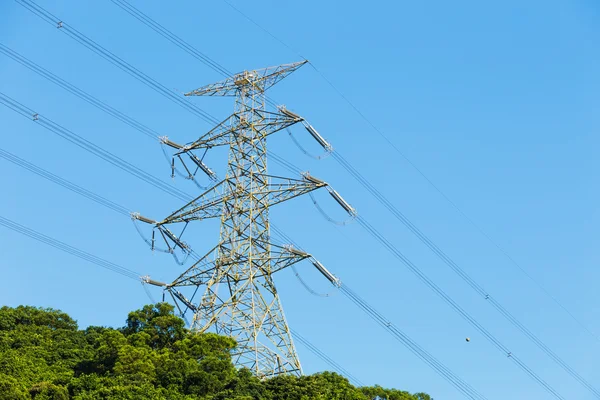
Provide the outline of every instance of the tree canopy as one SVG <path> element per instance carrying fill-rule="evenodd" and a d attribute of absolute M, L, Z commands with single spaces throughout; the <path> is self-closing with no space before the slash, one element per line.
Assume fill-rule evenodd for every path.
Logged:
<path fill-rule="evenodd" d="M 59 310 L 26 306 L 0 308 L 0 400 L 199 400 L 369 400 L 377 398 L 391 400 L 433 400 L 424 393 L 414 394 L 378 386 L 356 388 L 343 376 L 329 371 L 308 376 L 279 376 L 266 380 L 259 380 L 247 370 L 234 368 L 230 354 L 237 344 L 233 339 L 210 333 L 195 333 L 185 329 L 183 320 L 175 315 L 172 306 L 166 303 L 157 303 L 129 313 L 124 327 L 118 329 L 93 326 L 81 331 L 74 319 Z"/>

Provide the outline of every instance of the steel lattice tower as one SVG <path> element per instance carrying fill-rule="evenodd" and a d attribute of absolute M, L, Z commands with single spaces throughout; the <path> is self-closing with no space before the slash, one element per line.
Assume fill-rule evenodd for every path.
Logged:
<path fill-rule="evenodd" d="M 189 253 L 189 247 L 166 226 L 211 218 L 220 218 L 220 239 L 218 244 L 169 285 L 146 278 L 144 282 L 165 287 L 176 302 L 194 311 L 192 328 L 202 332 L 210 330 L 235 338 L 238 344 L 232 358 L 238 366 L 250 368 L 259 378 L 284 373 L 301 375 L 302 371 L 298 357 L 273 279 L 271 274 L 309 257 L 314 265 L 331 280 L 335 279 L 311 255 L 289 245 L 278 245 L 271 242 L 269 220 L 269 207 L 322 187 L 327 187 L 326 183 L 307 174 L 295 179 L 267 175 L 267 136 L 297 123 L 302 123 L 313 136 L 329 151 L 329 146 L 317 132 L 299 116 L 283 108 L 267 111 L 265 104 L 265 91 L 304 64 L 303 62 L 239 73 L 220 82 L 203 87 L 186 94 L 186 96 L 235 96 L 234 113 L 196 141 L 184 146 L 163 137 L 161 142 L 175 150 L 172 165 L 174 171 L 177 159 L 191 179 L 199 169 L 214 179 L 215 175 L 195 153 L 219 146 L 230 146 L 226 177 L 186 205 L 161 221 L 156 221 L 134 214 L 134 218 L 154 225 L 152 244 L 154 248 L 155 232 L 166 242 L 169 252 L 179 249 Z M 185 297 L 177 288 L 184 286 L 204 287 L 204 293 L 197 304 Z M 327 190 L 350 212 L 354 211 L 331 188 Z"/>

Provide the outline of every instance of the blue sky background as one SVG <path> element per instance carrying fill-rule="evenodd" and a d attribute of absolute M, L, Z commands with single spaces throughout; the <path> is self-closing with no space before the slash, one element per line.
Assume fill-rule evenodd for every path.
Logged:
<path fill-rule="evenodd" d="M 598 283 L 600 142 L 598 136 L 600 7 L 592 0 L 479 2 L 469 1 L 389 2 L 260 1 L 253 4 L 231 0 L 238 7 L 314 63 L 349 98 L 451 199 L 596 334 L 600 334 Z M 424 232 L 562 358 L 598 388 L 600 341 L 586 333 L 469 224 L 307 65 L 273 88 L 271 96 L 307 118 L 340 152 Z M 546 393 L 403 267 L 356 223 L 340 229 L 324 220 L 305 196 L 272 209 L 272 220 L 345 282 L 436 357 L 490 399 L 550 398 Z M 316 291 L 334 293 L 330 298 L 315 297 L 303 289 L 290 270 L 277 274 L 276 280 L 290 325 L 364 382 L 430 393 L 437 399 L 458 399 L 460 394 L 333 289 L 306 262 L 299 270 Z M 149 302 L 140 284 L 5 229 L 0 228 L 0 303 L 12 306 L 27 304 L 60 308 L 75 317 L 81 325 L 122 325 L 127 312 Z M 11 1 L 0 3 L 0 42 L 131 116 L 179 142 L 191 141 L 211 128 L 207 123 L 173 104 Z M 152 254 L 137 234 L 130 220 L 0 159 L 3 175 L 0 215 L 142 273 L 167 281 L 181 270 L 167 254 Z M 282 132 L 270 138 L 270 149 L 317 176 L 327 180 L 371 222 L 463 307 L 566 398 L 586 400 L 594 398 L 478 297 L 330 158 L 318 162 L 304 156 Z M 82 2 L 62 0 L 39 3 L 60 18 L 170 88 L 185 91 L 222 79 L 219 75 L 162 38 L 109 1 Z M 145 215 L 160 218 L 182 204 L 1 106 L 2 140 L 0 147 Z M 169 181 L 170 171 L 158 144 L 0 54 L 0 91 L 138 166 Z M 137 1 L 133 4 L 233 72 L 296 61 L 299 57 L 243 18 L 223 2 L 182 2 Z M 188 240 L 200 254 L 212 247 L 219 237 L 216 224 L 204 222 L 192 230 Z M 220 119 L 232 112 L 232 99 L 192 98 L 194 103 Z M 328 368 L 299 343 L 300 358 L 307 374 Z M 344 216 L 325 192 L 318 195 L 321 205 L 340 219 Z M 210 156 L 210 165 L 223 175 L 226 160 L 221 152 Z M 294 130 L 307 147 L 319 151 L 305 131 Z M 193 195 L 198 189 L 179 178 L 173 184 Z M 290 175 L 272 162 L 272 172 Z"/>

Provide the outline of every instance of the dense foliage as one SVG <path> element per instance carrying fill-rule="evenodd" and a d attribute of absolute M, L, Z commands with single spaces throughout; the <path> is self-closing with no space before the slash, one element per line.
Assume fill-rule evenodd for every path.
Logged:
<path fill-rule="evenodd" d="M 406 392 L 378 387 L 355 388 L 341 375 L 328 372 L 303 377 L 281 376 L 264 381 L 257 380 L 248 370 L 236 370 L 231 361 L 230 352 L 236 345 L 232 339 L 212 334 L 195 334 L 185 329 L 183 321 L 174 315 L 172 306 L 163 302 L 129 313 L 125 327 L 119 329 L 96 327 L 79 330 L 76 322 L 65 313 L 55 310 L 22 306 L 15 308 L 4 307 L 0 309 L 0 400 L 21 400 L 25 399 L 46 400 L 128 400 L 147 399 L 189 400 L 193 399 L 214 400 L 250 400 L 259 399 L 306 400 L 311 399 L 334 400 L 364 400 L 378 397 L 392 400 L 432 400 L 425 394 L 412 395 Z"/>

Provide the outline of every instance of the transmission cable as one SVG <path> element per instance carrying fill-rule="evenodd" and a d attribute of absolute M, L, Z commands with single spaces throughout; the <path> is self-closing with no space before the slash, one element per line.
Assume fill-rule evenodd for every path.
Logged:
<path fill-rule="evenodd" d="M 164 192 L 173 195 L 181 200 L 188 201 L 192 197 L 179 189 L 175 188 L 117 156 L 69 130 L 52 121 L 1 92 L 0 93 L 0 103 L 19 114 L 34 121 L 39 125 L 102 159 Z"/>
<path fill-rule="evenodd" d="M 297 279 L 307 292 L 317 297 L 327 298 L 332 295 L 328 293 L 320 293 L 312 289 L 308 284 L 300 275 L 297 269 L 296 269 L 295 265 L 290 265 L 291 268 L 294 274 Z M 278 227 L 271 224 L 271 229 L 275 234 L 279 236 L 282 242 L 287 242 L 287 244 L 292 244 L 298 249 L 304 251 L 301 247 L 291 240 L 291 238 L 287 235 L 280 229 Z"/>
<path fill-rule="evenodd" d="M 565 364 L 557 355 L 552 352 L 530 331 L 496 300 L 488 293 L 476 282 L 451 258 L 446 254 L 429 238 L 417 227 L 374 186 L 357 171 L 339 152 L 335 152 L 332 157 L 344 168 L 372 195 L 393 215 L 404 225 L 424 244 L 467 283 L 471 288 L 486 300 L 504 316 L 531 340 L 533 341 L 556 362 L 560 365 L 572 371 L 570 372 L 580 383 L 589 388 L 589 383 L 585 382 L 581 377 L 572 374 L 578 374 Z M 524 270 L 521 271 L 530 279 L 552 300 L 561 308 L 582 328 L 598 341 L 600 338 L 592 332 L 546 289 Z M 509 254 L 503 251 L 500 247 L 496 245 L 513 263 L 516 263 Z M 482 234 L 491 240 L 482 230 Z M 598 391 L 594 390 L 597 397 L 599 396 Z"/>
<path fill-rule="evenodd" d="M 105 103 L 96 99 L 90 95 L 8 48 L 0 43 L 0 51 L 37 73 L 68 91 L 150 137 L 154 139 L 160 136 L 157 132 L 136 121 Z M 0 149 L 0 156 L 12 162 L 83 196 L 109 208 L 123 215 L 130 215 L 127 209 L 112 202 L 81 187 L 40 168 L 10 153 Z M 132 69 L 122 60 L 115 57 L 105 49 L 91 45 L 85 36 L 71 28 L 74 34 L 66 33 L 73 38 L 127 72 L 165 96 L 165 91 L 155 85 L 151 83 L 158 83 L 136 69 Z M 295 332 L 296 337 L 312 352 L 324 360 L 331 366 L 338 370 L 356 383 L 362 385 L 357 379 L 312 344 Z M 41 116 L 28 109 L 26 113 L 13 103 L 9 103 L 7 98 L 3 104 L 25 116 L 36 116 L 36 121 L 40 121 Z M 37 15 L 48 21 L 43 10 L 30 4 L 20 3 Z M 219 122 L 208 114 L 203 113 L 210 123 Z M 143 284 L 146 292 L 151 301 L 155 302 L 151 294 Z M 69 26 L 61 22 L 60 27 L 69 30 Z M 225 71 L 226 77 L 233 74 Z M 138 279 L 141 274 L 136 274 L 134 279 Z M 185 200 L 189 200 L 191 196 L 187 195 Z M 195 253 L 196 258 L 200 257 Z"/>
<path fill-rule="evenodd" d="M 19 233 L 63 251 L 70 254 L 131 279 L 139 281 L 142 275 L 132 270 L 109 261 L 55 239 L 17 223 L 0 215 L 0 225 Z M 345 369 L 329 357 L 318 348 L 303 337 L 297 331 L 292 334 L 312 352 L 342 374 L 350 379 L 356 384 L 362 386 L 362 383 Z M 156 303 L 152 295 L 143 283 L 143 287 L 149 299 L 154 303 Z"/>
<path fill-rule="evenodd" d="M 589 382 L 545 344 L 497 300 L 493 297 L 451 258 L 446 254 L 429 238 L 421 231 L 373 185 L 366 179 L 348 162 L 338 153 L 334 153 L 333 157 L 372 195 L 393 215 L 404 225 L 439 258 L 449 267 L 473 290 L 483 299 L 488 303 L 558 365 L 583 386 L 591 392 L 598 398 L 600 398 L 600 392 Z"/>
<path fill-rule="evenodd" d="M 41 9 L 42 8 L 40 7 L 37 8 L 33 7 L 39 12 L 35 12 L 32 8 L 26 7 L 35 13 L 40 16 L 46 14 L 44 14 L 45 10 Z M 59 27 L 62 28 L 64 27 L 63 23 L 59 23 Z M 21 1 L 17 0 L 20 4 L 22 4 L 22 0 Z M 26 2 L 30 5 L 31 5 L 31 2 Z M 43 11 L 38 10 L 40 9 Z M 213 121 L 212 121 L 210 122 L 215 122 Z M 35 4 L 34 2 L 33 4 Z"/>
<path fill-rule="evenodd" d="M 466 282 L 473 289 L 489 303 L 538 347 L 582 385 L 599 396 L 600 394 L 593 386 L 557 355 L 498 302 L 493 298 L 448 256 L 406 217 L 366 179 L 338 152 L 333 152 L 334 159 L 351 175 L 435 254 Z M 329 80 L 317 69 L 315 65 L 309 62 L 318 74 L 366 121 L 412 166 L 462 215 L 548 296 L 560 307 L 581 327 L 596 339 L 600 339 L 585 326 L 581 321 L 544 287 L 521 267 L 511 256 L 498 245 L 464 213 L 411 161 Z M 234 75 L 217 62 L 195 48 L 154 20 L 124 0 L 111 0 L 120 7 L 185 51 L 224 76 Z M 289 46 L 236 7 L 227 0 L 223 0 L 228 5 L 277 41 L 306 60 L 302 55 L 296 52 Z M 290 136 L 303 153 L 315 158 L 307 152 L 293 136 L 289 130 Z M 313 202 L 323 216 L 331 222 L 338 223 L 325 214 L 313 198 Z M 285 167 L 286 161 L 280 158 L 277 162 Z M 275 105 L 271 100 L 270 104 Z M 271 157 L 275 158 L 272 152 Z"/>
<path fill-rule="evenodd" d="M 216 61 L 200 51 L 149 16 L 125 0 L 110 0 L 116 5 L 153 30 L 175 45 L 224 77 L 231 77 L 235 74 Z M 275 108 L 278 104 L 272 99 L 265 95 L 266 102 Z"/>
<path fill-rule="evenodd" d="M 316 160 L 321 160 L 331 155 L 333 151 L 327 150 L 322 154 L 320 155 L 315 155 L 311 153 L 303 147 L 299 141 L 295 138 L 290 128 L 288 127 L 287 126 L 286 130 L 290 138 L 300 151 L 307 156 Z"/>
<path fill-rule="evenodd" d="M 425 350 L 407 335 L 395 326 L 380 313 L 373 308 L 343 283 L 339 289 L 344 295 L 395 338 L 419 358 L 431 367 L 437 373 L 448 381 L 464 395 L 469 398 L 474 399 L 484 399 L 487 398 L 456 375 L 447 367 Z"/>
<path fill-rule="evenodd" d="M 149 27 L 174 44 L 178 47 L 214 70 L 226 78 L 235 75 L 229 71 L 205 54 L 201 52 L 180 38 L 162 25 L 151 18 L 140 10 L 135 7 L 125 0 L 110 0 L 115 4 L 147 26 Z"/>
<path fill-rule="evenodd" d="M 178 95 L 174 91 L 169 89 L 135 67 L 125 61 L 83 34 L 34 2 L 29 0 L 14 0 L 19 4 L 33 13 L 49 24 L 59 28 L 59 30 L 100 56 L 124 71 L 144 84 L 188 111 L 198 116 L 206 122 L 210 124 L 217 124 L 219 121 L 197 106 Z"/>
<path fill-rule="evenodd" d="M 342 375 L 347 377 L 355 386 L 365 386 L 360 380 L 355 377 L 344 368 L 329 357 L 318 348 L 306 339 L 295 330 L 290 329 L 291 332 L 294 338 L 301 343 L 306 347 L 312 352 L 336 370 L 339 371 Z"/>
<path fill-rule="evenodd" d="M 388 320 L 375 310 L 345 285 L 341 284 L 335 286 L 354 303 L 391 334 L 395 339 L 399 341 L 418 357 L 432 368 L 437 373 L 450 383 L 467 397 L 473 399 L 485 399 L 485 397 L 479 393 L 468 384 L 428 353 L 409 337 L 397 328 Z M 274 231 L 285 240 L 292 244 L 297 248 L 301 250 L 303 249 L 281 230 L 274 228 Z"/>
<path fill-rule="evenodd" d="M 522 273 L 559 307 L 578 325 L 592 337 L 600 342 L 600 337 L 592 331 L 578 318 L 555 296 L 538 280 L 534 277 L 523 267 L 501 246 L 482 228 L 472 219 L 447 195 L 411 160 L 404 153 L 347 97 L 343 93 L 326 75 L 315 66 L 315 64 L 307 59 L 282 40 L 254 20 L 227 0 L 222 0 L 231 8 L 286 48 L 308 62 L 315 71 L 334 91 L 344 101 L 378 134 L 431 186 L 436 191 L 470 224 L 501 253 Z"/>
<path fill-rule="evenodd" d="M 126 208 L 103 197 L 80 187 L 43 169 L 17 157 L 10 153 L 3 150 L 0 153 L 4 158 L 45 178 L 64 187 L 119 213 L 127 215 L 128 213 Z M 99 262 L 96 256 L 85 256 L 83 253 L 75 251 L 69 251 L 70 247 L 67 245 L 57 246 L 56 247 L 85 259 L 91 262 Z M 322 358 L 325 355 L 305 340 L 299 339 L 312 351 L 318 356 Z M 274 230 L 280 234 L 285 239 L 292 243 L 291 239 L 275 226 Z M 343 368 L 339 371 L 345 375 L 349 376 L 351 379 L 355 379 Z M 106 267 L 105 263 L 101 263 L 104 267 L 114 270 L 114 265 L 109 265 Z M 134 274 L 129 276 L 137 279 L 141 274 Z M 151 299 L 152 299 L 151 293 L 147 293 Z M 329 364 L 338 369 L 335 364 Z M 448 375 L 442 371 L 442 376 Z M 55 241 L 48 244 L 55 245 Z M 36 239 L 41 240 L 37 235 Z M 328 362 L 327 358 L 323 359 Z M 49 243 L 49 240 L 44 241 Z M 469 397 L 472 398 L 479 398 L 477 397 Z M 147 291 L 146 287 L 143 288 Z"/>
<path fill-rule="evenodd" d="M 128 209 L 102 196 L 88 190 L 82 187 L 31 163 L 5 150 L 0 149 L 0 157 L 1 157 L 48 180 L 91 200 L 122 215 L 130 215 Z M 341 374 L 347 377 L 357 385 L 363 386 L 362 382 L 329 357 L 317 347 L 301 336 L 298 332 L 293 332 L 294 336 L 312 352 Z M 70 252 L 71 246 L 59 242 L 50 238 L 46 237 L 44 242 L 71 254 L 81 257 L 83 252 L 76 249 Z M 119 273 L 123 272 L 120 268 L 112 269 L 116 264 L 106 261 L 101 263 L 99 258 L 88 253 L 84 259 L 96 263 L 97 260 L 104 267 Z M 142 280 L 143 289 L 152 303 L 156 303 L 154 298 Z M 31 237 L 27 228 L 23 227 L 19 232 Z M 191 254 L 197 259 L 201 258 L 198 254 L 192 250 Z M 141 274 L 134 273 L 138 280 Z M 10 225 L 11 229 L 17 229 L 15 225 Z M 127 277 L 132 277 L 132 274 L 126 274 Z M 41 240 L 36 235 L 37 240 Z"/>
<path fill-rule="evenodd" d="M 194 197 L 184 192 L 165 183 L 158 178 L 151 175 L 114 155 L 106 150 L 88 141 L 82 137 L 42 116 L 31 109 L 4 94 L 0 92 L 0 103 L 21 115 L 38 123 L 45 128 L 72 142 L 85 150 L 114 165 L 137 178 L 153 186 L 178 199 L 187 202 L 191 201 Z M 46 171 L 46 174 L 34 165 L 27 162 L 10 153 L 4 151 L 2 157 L 8 160 L 57 183 L 61 179 Z M 103 205 L 116 210 L 124 214 L 128 211 L 124 208 L 108 201 Z M 86 192 L 84 188 L 80 194 L 102 204 L 101 196 L 94 199 L 95 194 Z M 77 185 L 70 183 L 67 185 L 61 185 L 77 192 Z M 189 253 L 197 260 L 201 257 L 193 249 Z M 172 253 L 175 258 L 177 259 L 176 255 Z"/>
<path fill-rule="evenodd" d="M 564 399 L 561 395 L 522 361 L 518 358 L 503 344 L 475 319 L 438 286 L 413 263 L 406 257 L 383 235 L 378 231 L 367 221 L 359 215 L 356 219 L 362 227 L 386 249 L 400 261 L 427 286 L 464 319 L 474 327 L 495 347 L 516 364 L 535 381 L 557 399 Z M 280 159 L 280 157 L 274 157 L 275 162 L 282 162 L 292 171 L 299 169 L 289 162 Z"/>
<path fill-rule="evenodd" d="M 540 377 L 485 328 L 473 317 L 457 303 L 437 285 L 414 264 L 399 251 L 390 241 L 363 218 L 359 216 L 357 220 L 363 228 L 400 261 L 424 283 L 456 312 L 483 335 L 488 341 L 502 353 L 509 358 L 516 364 L 536 382 L 556 398 L 559 399 L 564 399 L 554 388 Z"/>
<path fill-rule="evenodd" d="M 144 124 L 138 121 L 126 114 L 116 109 L 105 102 L 93 96 L 49 71 L 41 66 L 28 59 L 15 51 L 0 43 L 0 53 L 2 53 L 53 83 L 69 92 L 109 115 L 137 130 L 146 136 L 161 143 L 162 151 L 168 161 L 168 159 L 161 138 L 165 136 Z M 169 162 L 171 169 L 183 178 L 192 180 L 194 184 L 202 190 L 207 190 L 208 187 L 203 186 L 192 177 L 183 174 Z"/>
<path fill-rule="evenodd" d="M 428 238 L 413 225 L 399 210 L 365 179 L 358 172 L 338 151 L 333 153 L 336 160 L 343 167 L 412 232 L 437 255 L 453 269 L 471 285 L 474 281 L 462 271 L 456 271 L 459 267 Z M 443 196 L 472 224 L 515 265 L 578 324 L 591 335 L 600 341 L 598 337 L 593 333 L 580 321 L 567 308 L 536 280 L 530 275 L 506 252 L 498 245 L 480 228 L 470 219 L 402 153 L 378 128 L 367 119 L 365 115 L 346 98 L 313 64 L 309 62 L 314 69 L 323 77 L 346 102 L 381 135 Z M 224 76 L 234 75 L 217 62 L 195 48 L 141 11 L 124 0 L 111 0 L 120 7 L 185 51 Z M 291 47 L 264 28 L 229 2 L 223 0 L 232 8 L 287 48 L 295 52 Z M 517 328 L 537 344 L 539 339 L 533 337 L 531 333 L 519 322 L 515 320 L 518 324 Z M 315 158 L 306 151 L 289 132 L 291 137 L 304 153 Z M 557 355 L 548 355 L 560 365 L 564 363 Z M 578 377 L 573 376 L 586 386 Z M 489 299 L 488 294 L 484 294 L 485 298 Z M 503 315 L 506 310 L 499 310 Z M 307 60 L 301 55 L 297 53 L 302 59 Z M 547 346 L 538 344 L 540 348 Z M 515 317 L 506 316 L 511 320 Z"/>
<path fill-rule="evenodd" d="M 141 281 L 142 286 L 148 298 L 151 302 L 152 304 L 156 304 L 157 303 L 154 297 L 148 288 L 146 283 L 143 281 Z"/>
<path fill-rule="evenodd" d="M 158 139 L 161 135 L 152 129 L 128 116 L 104 102 L 96 98 L 61 78 L 1 43 L 0 44 L 0 53 L 2 53 L 24 66 L 67 91 L 114 117 L 151 138 Z"/>
<path fill-rule="evenodd" d="M 470 287 L 486 300 L 514 326 L 555 362 L 577 381 L 600 398 L 600 392 L 596 389 L 584 378 L 546 345 L 476 282 L 432 241 L 422 232 L 348 162 L 337 150 L 336 151 L 332 153 L 335 160 L 387 209 L 401 222 L 435 254 L 466 282 Z M 111 0 L 120 7 L 188 53 L 225 76 L 233 75 L 219 64 L 205 55 L 136 8 L 124 0 Z M 313 203 L 321 214 L 329 221 L 340 225 L 344 225 L 349 221 L 339 222 L 330 218 L 311 195 Z M 362 117 L 366 118 L 315 66 L 311 64 L 315 69 Z M 288 162 L 270 152 L 270 156 L 278 163 L 287 169 L 293 171 Z M 266 32 L 271 34 L 230 3 L 224 0 L 227 4 Z M 290 131 L 290 136 L 305 154 L 310 155 L 293 137 Z M 412 165 L 435 187 L 432 182 L 401 153 L 400 154 Z M 399 151 L 374 125 L 367 120 L 395 149 Z M 573 314 L 557 302 L 569 315 L 574 318 Z M 549 296 L 556 302 L 555 298 L 551 295 Z M 272 35 L 277 41 L 283 42 Z M 307 287 L 303 281 L 303 286 Z M 580 322 L 575 318 L 576 322 Z M 590 333 L 588 329 L 583 327 Z"/>
<path fill-rule="evenodd" d="M 59 28 L 71 37 L 136 78 L 145 84 L 181 106 L 202 117 L 207 123 L 219 123 L 212 116 L 191 103 L 186 101 L 165 87 L 110 52 L 65 23 L 38 5 L 28 0 L 14 0 L 18 3 L 48 23 Z M 439 193 L 470 223 L 500 251 L 520 270 L 587 332 L 600 341 L 599 337 L 593 333 L 579 320 L 555 297 L 520 265 L 481 228 L 471 219 L 409 159 L 355 106 L 319 70 L 309 60 L 309 63 L 344 100 L 348 102 L 355 111 L 372 126 L 375 131 L 379 134 Z M 224 0 L 226 3 L 285 46 L 292 49 L 230 3 Z M 219 67 L 217 63 L 215 68 Z"/>
<path fill-rule="evenodd" d="M 5 150 L 0 148 L 0 157 L 1 157 L 48 180 L 57 184 L 80 195 L 98 203 L 122 215 L 127 216 L 131 215 L 128 209 L 114 202 L 92 192 L 78 185 L 68 181 L 23 159 Z"/>
<path fill-rule="evenodd" d="M 0 216 L 0 225 L 26 236 L 78 257 L 95 264 L 101 267 L 117 273 L 134 280 L 139 280 L 140 274 L 132 270 L 109 261 L 55 239 L 17 223 L 7 218 Z"/>
<path fill-rule="evenodd" d="M 4 158 L 72 191 L 122 214 L 128 215 L 127 209 L 101 196 L 87 190 L 60 177 L 17 157 L 10 153 L 0 149 L 0 155 Z M 88 253 L 83 252 L 70 246 L 47 237 L 40 236 L 41 234 L 35 235 L 35 232 L 29 230 L 15 223 L 10 224 L 12 221 L 0 219 L 0 223 L 10 228 L 18 231 L 29 236 L 92 262 L 137 280 L 141 274 L 132 271 L 128 274 L 123 272 L 124 268 L 117 265 L 101 259 Z M 362 385 L 359 381 L 312 344 L 302 337 L 296 332 L 293 334 L 314 353 L 349 378 Z M 287 240 L 292 242 L 289 236 L 285 235 L 282 231 L 275 227 L 274 229 Z M 144 285 L 144 289 L 151 300 L 153 300 L 152 296 Z M 469 397 L 472 398 L 483 398 L 481 397 Z"/>
<path fill-rule="evenodd" d="M 77 95 L 87 101 L 115 117 L 144 133 L 155 136 L 149 128 L 145 129 L 144 125 L 137 123 L 127 123 L 131 120 L 128 117 L 102 102 L 95 101 L 93 97 L 71 85 L 38 66 L 34 64 L 25 64 L 26 59 L 10 52 L 10 50 L 3 45 L 0 49 L 3 53 L 20 62 L 63 87 L 72 93 Z M 496 308 L 510 321 L 514 324 L 533 341 L 555 361 L 583 385 L 594 392 L 600 399 L 600 394 L 579 374 L 561 359 L 511 315 L 496 301 L 492 299 L 491 303 Z M 458 273 L 457 268 L 463 273 L 461 277 L 469 279 L 468 283 L 473 284 L 473 282 L 455 263 L 442 253 L 440 249 L 434 244 L 421 234 L 420 237 L 432 250 L 446 262 L 454 265 L 453 269 Z M 339 155 L 334 152 L 334 156 L 350 173 L 351 171 L 348 167 L 353 168 Z M 421 233 L 408 220 L 404 218 L 411 225 L 404 224 L 416 234 Z M 487 300 L 490 296 L 485 294 Z M 318 207 L 314 198 L 313 202 Z M 30 109 L 29 115 L 33 115 Z M 190 200 L 188 194 L 186 200 Z M 395 214 L 397 218 L 399 214 Z"/>
<path fill-rule="evenodd" d="M 19 233 L 75 256 L 109 270 L 117 273 L 131 279 L 140 280 L 141 274 L 127 268 L 114 263 L 65 243 L 24 226 L 4 217 L 0 216 L 0 225 Z M 344 368 L 329 357 L 316 346 L 303 337 L 297 331 L 292 333 L 296 339 L 302 343 L 305 347 L 343 375 L 347 377 L 357 385 L 363 386 L 362 382 L 355 377 Z M 143 288 L 146 294 L 152 303 L 156 303 L 151 293 L 142 281 Z M 103 197 L 95 195 L 90 199 Z M 46 171 L 46 175 L 54 175 L 50 173 Z M 77 185 L 71 184 L 67 187 L 72 187 Z M 65 181 L 62 177 L 58 179 Z"/>

